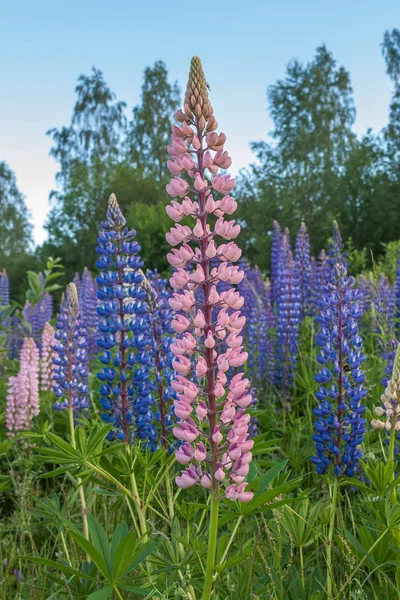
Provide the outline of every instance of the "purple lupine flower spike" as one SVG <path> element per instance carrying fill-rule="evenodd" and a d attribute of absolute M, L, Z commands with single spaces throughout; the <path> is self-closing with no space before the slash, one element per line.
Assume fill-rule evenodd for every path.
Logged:
<path fill-rule="evenodd" d="M 301 312 L 302 319 L 303 318 L 310 313 L 311 295 L 311 267 L 310 244 L 309 236 L 305 224 L 301 222 L 301 226 L 296 239 L 295 252 L 295 264 L 298 276 L 300 292 Z"/>
<path fill-rule="evenodd" d="M 8 306 L 10 301 L 9 294 L 9 281 L 8 277 L 7 272 L 4 268 L 0 274 L 0 305 L 3 306 Z"/>
<path fill-rule="evenodd" d="M 278 280 L 279 276 L 280 264 L 282 253 L 282 241 L 283 237 L 280 225 L 277 221 L 274 221 L 273 226 L 272 240 L 271 249 L 271 266 L 270 289 L 270 300 L 273 307 L 275 306 L 277 301 L 278 295 Z"/>
<path fill-rule="evenodd" d="M 97 294 L 98 288 L 97 284 L 89 270 L 85 266 L 82 276 L 78 291 L 82 314 L 87 329 L 88 337 L 88 348 L 89 358 L 93 358 L 97 351 L 97 328 L 99 319 L 97 312 Z"/>
<path fill-rule="evenodd" d="M 298 276 L 290 246 L 288 230 L 285 230 L 283 238 L 282 256 L 278 280 L 277 319 L 276 354 L 275 373 L 274 382 L 280 391 L 283 406 L 286 410 L 290 410 L 290 403 L 291 391 L 294 384 L 297 367 L 298 345 L 299 326 L 301 311 L 300 290 Z"/>
<path fill-rule="evenodd" d="M 347 269 L 346 255 L 343 250 L 344 246 L 338 224 L 335 219 L 333 222 L 333 228 L 331 242 L 330 240 L 328 251 L 328 262 L 331 268 L 330 273 L 334 278 L 334 268 L 338 263 L 342 264 Z"/>
<path fill-rule="evenodd" d="M 56 410 L 65 409 L 77 411 L 90 407 L 88 373 L 87 332 L 80 308 L 77 290 L 74 283 L 70 283 L 67 288 L 67 294 L 56 323 L 55 338 L 56 342 L 53 348 L 55 354 L 53 361 L 55 367 L 53 371 L 54 390 L 58 399 L 54 406 Z"/>

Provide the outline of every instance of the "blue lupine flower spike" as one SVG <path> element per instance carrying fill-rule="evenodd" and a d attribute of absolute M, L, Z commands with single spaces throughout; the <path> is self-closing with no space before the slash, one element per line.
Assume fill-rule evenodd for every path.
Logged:
<path fill-rule="evenodd" d="M 316 433 L 313 437 L 315 444 L 316 454 L 312 459 L 319 474 L 324 474 L 332 470 L 334 475 L 338 477 L 343 475 L 354 476 L 359 460 L 362 456 L 361 446 L 366 429 L 365 408 L 363 401 L 368 391 L 364 388 L 365 376 L 360 367 L 365 359 L 362 349 L 362 339 L 359 334 L 358 321 L 362 315 L 362 294 L 354 288 L 355 278 L 347 276 L 346 267 L 341 262 L 334 265 L 330 283 L 325 286 L 323 298 L 319 301 L 320 313 L 317 317 L 320 328 L 315 341 L 321 348 L 317 360 L 321 364 L 321 368 L 315 379 L 320 386 L 315 395 L 319 403 L 314 412 L 317 418 L 315 422 Z"/>

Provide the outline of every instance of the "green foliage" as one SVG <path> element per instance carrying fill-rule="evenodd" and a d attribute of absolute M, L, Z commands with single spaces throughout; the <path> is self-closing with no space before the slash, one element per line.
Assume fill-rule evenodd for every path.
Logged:
<path fill-rule="evenodd" d="M 0 263 L 3 268 L 8 266 L 8 262 L 13 256 L 26 254 L 32 242 L 32 227 L 29 221 L 29 214 L 26 207 L 23 194 L 18 189 L 15 175 L 4 161 L 0 163 L 0 212 L 1 216 L 0 227 Z"/>
<path fill-rule="evenodd" d="M 166 264 L 166 249 L 165 234 L 167 222 L 165 211 L 166 195 L 165 186 L 168 181 L 166 165 L 167 156 L 166 148 L 179 98 L 179 89 L 176 83 L 172 85 L 168 82 L 168 73 L 165 64 L 158 60 L 153 67 L 145 69 L 141 103 L 134 108 L 132 122 L 128 124 L 125 115 L 125 103 L 119 101 L 107 85 L 101 71 L 94 69 L 90 75 L 80 75 L 76 89 L 77 97 L 70 125 L 59 129 L 51 129 L 48 133 L 54 142 L 50 153 L 59 163 L 59 171 L 56 178 L 58 187 L 51 195 L 53 203 L 46 226 L 49 233 L 49 239 L 39 253 L 60 255 L 66 270 L 65 282 L 72 280 L 74 273 L 85 268 L 94 269 L 96 258 L 95 250 L 98 231 L 104 216 L 109 195 L 115 193 L 124 214 L 131 217 L 130 221 L 138 230 L 145 260 L 149 260 L 146 266 L 164 271 Z"/>
<path fill-rule="evenodd" d="M 399 105 L 400 35 L 396 29 L 391 34 L 386 33 L 383 48 L 388 67 L 388 74 L 394 79 L 395 87 L 389 125 L 384 136 L 374 134 L 369 130 L 359 139 L 353 131 L 355 109 L 349 73 L 342 67 L 338 67 L 333 57 L 324 46 L 318 48 L 312 61 L 305 65 L 296 60 L 288 64 L 285 77 L 268 88 L 269 111 L 274 125 L 271 142 L 262 141 L 251 143 L 257 162 L 241 172 L 236 193 L 239 203 L 239 214 L 242 224 L 241 242 L 246 256 L 264 271 L 269 271 L 269 253 L 265 250 L 270 248 L 273 219 L 290 228 L 293 240 L 303 220 L 310 234 L 313 254 L 318 255 L 330 236 L 332 220 L 336 219 L 339 223 L 344 240 L 352 239 L 353 249 L 361 254 L 352 256 L 359 269 L 364 268 L 364 255 L 370 265 L 370 250 L 376 258 L 382 251 L 382 244 L 397 239 L 400 225 L 398 207 L 400 184 L 398 164 L 400 117 Z"/>
<path fill-rule="evenodd" d="M 175 113 L 180 104 L 180 90 L 176 81 L 172 86 L 168 81 L 168 72 L 165 64 L 161 61 L 156 61 L 153 67 L 147 67 L 144 72 L 141 99 L 141 104 L 134 107 L 132 120 L 127 138 L 128 153 L 129 161 L 147 177 L 154 179 L 159 182 L 168 182 L 169 172 L 166 165 L 168 158 L 166 149 L 169 142 L 171 127 L 175 119 Z"/>
<path fill-rule="evenodd" d="M 26 296 L 26 300 L 33 306 L 37 304 L 43 297 L 47 293 L 52 293 L 62 288 L 59 284 L 51 283 L 56 279 L 62 277 L 62 271 L 63 267 L 60 263 L 60 258 L 53 259 L 51 256 L 47 261 L 46 268 L 42 274 L 43 278 L 41 279 L 40 274 L 32 271 L 27 271 L 28 284 L 28 288 Z"/>

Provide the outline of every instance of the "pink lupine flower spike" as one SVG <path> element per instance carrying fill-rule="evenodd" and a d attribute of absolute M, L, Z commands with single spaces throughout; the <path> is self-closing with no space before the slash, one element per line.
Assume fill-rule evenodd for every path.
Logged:
<path fill-rule="evenodd" d="M 172 248 L 167 258 L 174 269 L 170 284 L 175 291 L 170 301 L 171 308 L 177 312 L 171 324 L 178 335 L 171 348 L 176 357 L 173 363 L 176 374 L 172 385 L 177 394 L 175 413 L 180 420 L 174 429 L 175 436 L 185 443 L 176 451 L 176 459 L 186 467 L 176 479 L 177 485 L 184 489 L 197 484 L 211 490 L 218 499 L 223 493 L 229 500 L 250 501 L 254 493 L 245 490 L 253 443 L 248 432 L 250 417 L 245 411 L 252 401 L 248 379 L 240 372 L 227 379 L 233 369 L 242 368 L 248 356 L 243 348 L 241 332 L 246 319 L 239 313 L 244 301 L 235 287 L 219 293 L 219 284 L 222 280 L 235 286 L 243 279 L 243 272 L 234 264 L 242 254 L 234 240 L 240 232 L 240 226 L 227 218 L 235 212 L 237 203 L 230 195 L 236 181 L 219 170 L 229 168 L 231 160 L 224 148 L 226 136 L 216 132 L 218 126 L 210 102 L 200 59 L 194 56 L 191 65 L 184 106 L 176 115 L 181 126 L 174 126 L 168 151 L 171 158 L 168 162 L 168 167 L 173 176 L 166 190 L 173 199 L 166 212 L 176 222 L 166 237 Z M 178 224 L 185 217 L 193 217 L 193 226 Z M 201 301 L 195 301 L 193 291 L 199 288 Z"/>

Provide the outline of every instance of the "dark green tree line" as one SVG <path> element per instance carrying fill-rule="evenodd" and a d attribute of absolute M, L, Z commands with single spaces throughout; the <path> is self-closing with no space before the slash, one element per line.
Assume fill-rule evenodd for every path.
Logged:
<path fill-rule="evenodd" d="M 268 88 L 268 105 L 274 128 L 271 134 L 271 141 L 261 141 L 250 144 L 258 160 L 240 175 L 237 195 L 240 199 L 240 216 L 243 227 L 242 243 L 247 256 L 268 272 L 272 222 L 276 219 L 296 233 L 301 221 L 305 221 L 310 232 L 314 252 L 325 246 L 330 234 L 332 219 L 339 221 L 344 239 L 351 239 L 357 249 L 368 248 L 378 255 L 382 248 L 382 243 L 398 238 L 400 222 L 397 205 L 400 188 L 400 178 L 396 174 L 396 152 L 393 146 L 400 141 L 396 129 L 397 118 L 396 97 L 400 93 L 395 91 L 390 113 L 389 125 L 384 135 L 375 135 L 370 131 L 360 138 L 354 134 L 355 107 L 349 73 L 336 62 L 325 46 L 321 46 L 310 63 L 304 65 L 296 60 L 289 64 L 284 78 Z M 397 86 L 400 69 L 399 35 L 385 34 L 384 51 L 389 73 Z"/>
<path fill-rule="evenodd" d="M 94 268 L 96 258 L 95 249 L 97 235 L 110 192 L 116 193 L 120 204 L 129 218 L 129 222 L 138 229 L 138 240 L 142 246 L 142 254 L 147 266 L 166 268 L 165 257 L 166 251 L 165 230 L 167 226 L 165 185 L 168 179 L 165 166 L 167 158 L 166 151 L 167 139 L 170 133 L 174 115 L 179 103 L 179 90 L 176 84 L 169 84 L 167 70 L 163 62 L 157 61 L 153 68 L 148 67 L 145 71 L 140 104 L 133 109 L 132 120 L 128 121 L 125 114 L 126 104 L 118 100 L 105 81 L 102 71 L 93 68 L 91 75 L 80 75 L 76 89 L 76 100 L 70 125 L 59 129 L 52 129 L 47 133 L 53 140 L 51 154 L 60 165 L 56 178 L 57 188 L 51 195 L 52 206 L 47 223 L 49 239 L 41 250 L 42 255 L 60 255 L 68 278 L 85 267 Z"/>

